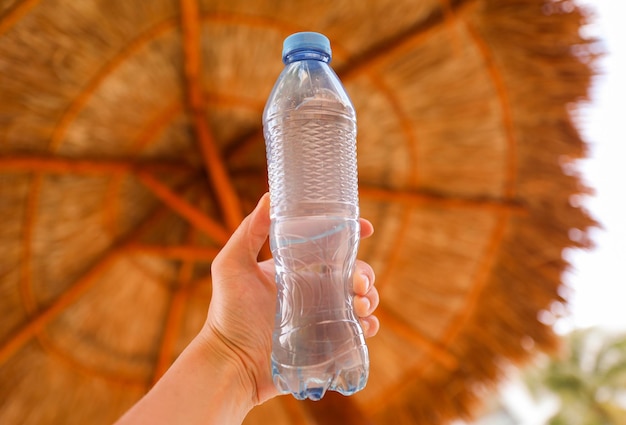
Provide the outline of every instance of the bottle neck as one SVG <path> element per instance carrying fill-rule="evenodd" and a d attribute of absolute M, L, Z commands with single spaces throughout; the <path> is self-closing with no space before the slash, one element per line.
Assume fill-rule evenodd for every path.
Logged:
<path fill-rule="evenodd" d="M 315 50 L 301 50 L 299 51 L 295 51 L 290 53 L 283 58 L 283 61 L 285 65 L 298 61 L 307 60 L 317 60 L 325 63 L 329 63 L 331 59 L 331 56 L 325 53 Z"/>

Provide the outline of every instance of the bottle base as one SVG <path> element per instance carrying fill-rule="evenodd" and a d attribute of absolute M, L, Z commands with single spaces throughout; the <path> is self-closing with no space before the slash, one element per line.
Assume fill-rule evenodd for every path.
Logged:
<path fill-rule="evenodd" d="M 353 367 L 337 369 L 341 362 L 336 360 L 331 360 L 325 364 L 302 367 L 281 365 L 272 358 L 272 373 L 275 386 L 281 394 L 291 394 L 298 400 L 310 399 L 316 402 L 325 396 L 326 391 L 335 391 L 345 396 L 349 396 L 363 389 L 367 383 L 369 367 L 367 360 Z M 360 353 L 363 359 L 367 359 L 367 347 L 362 347 L 364 352 Z"/>

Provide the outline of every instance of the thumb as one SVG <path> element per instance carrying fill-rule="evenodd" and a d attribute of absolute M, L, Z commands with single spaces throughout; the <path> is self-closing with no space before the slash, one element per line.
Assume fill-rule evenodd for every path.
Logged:
<path fill-rule="evenodd" d="M 232 268 L 236 268 L 256 266 L 258 255 L 263 245 L 269 234 L 270 225 L 269 206 L 269 194 L 265 193 L 261 198 L 253 211 L 245 218 L 213 261 L 213 266 L 222 270 L 228 270 Z"/>

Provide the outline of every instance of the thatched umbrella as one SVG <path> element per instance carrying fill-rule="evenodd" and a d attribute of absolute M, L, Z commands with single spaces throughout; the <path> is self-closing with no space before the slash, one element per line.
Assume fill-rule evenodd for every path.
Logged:
<path fill-rule="evenodd" d="M 560 254 L 564 248 L 587 246 L 585 232 L 594 222 L 569 199 L 584 190 L 577 176 L 563 171 L 563 164 L 584 155 L 585 147 L 570 117 L 570 105 L 586 97 L 593 59 L 578 31 L 584 15 L 569 1 L 527 0 L 269 1 L 94 1 L 13 0 L 0 4 L 0 418 L 3 424 L 110 423 L 150 388 L 203 323 L 210 296 L 210 262 L 235 226 L 266 188 L 264 149 L 260 119 L 264 102 L 281 68 L 280 51 L 282 38 L 300 29 L 325 32 L 333 42 L 334 65 L 356 105 L 358 120 L 358 153 L 362 214 L 375 223 L 377 235 L 363 244 L 359 255 L 377 270 L 382 331 L 370 341 L 371 375 L 367 389 L 351 398 L 329 396 L 315 405 L 281 396 L 251 412 L 246 424 L 324 423 L 435 424 L 468 414 L 506 368 L 556 344 L 550 324 L 537 318 L 563 301 L 561 276 L 567 265 Z"/>

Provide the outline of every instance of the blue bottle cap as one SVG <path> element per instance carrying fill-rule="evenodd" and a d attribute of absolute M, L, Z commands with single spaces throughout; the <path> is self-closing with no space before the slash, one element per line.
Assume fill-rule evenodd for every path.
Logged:
<path fill-rule="evenodd" d="M 288 36 L 284 41 L 282 55 L 284 61 L 286 56 L 295 52 L 303 50 L 312 50 L 320 52 L 332 57 L 332 53 L 329 39 L 322 34 L 314 32 L 300 32 Z"/>

